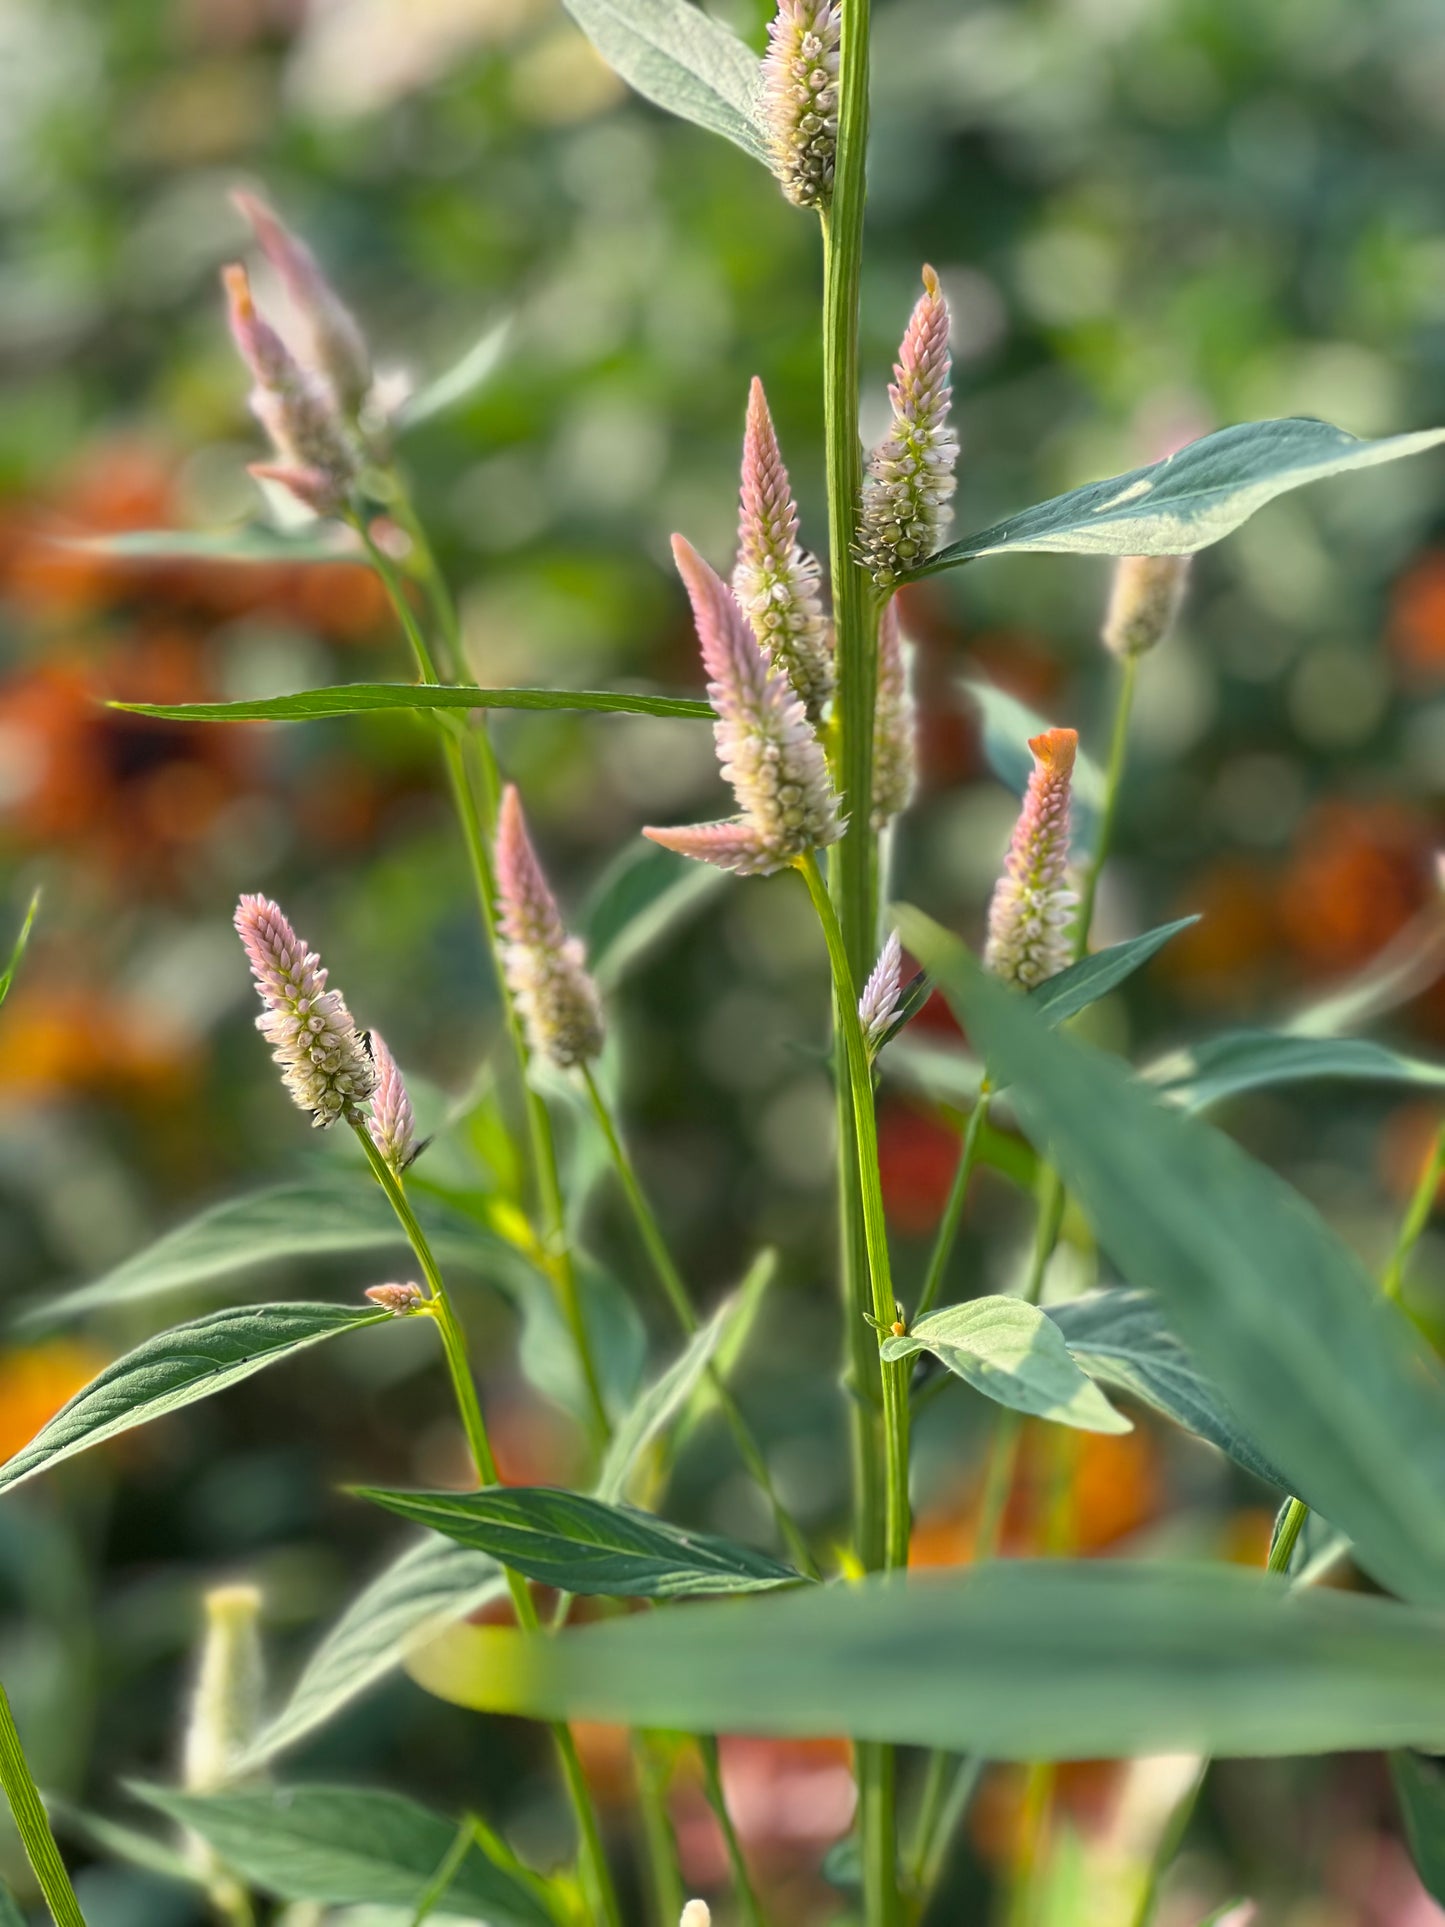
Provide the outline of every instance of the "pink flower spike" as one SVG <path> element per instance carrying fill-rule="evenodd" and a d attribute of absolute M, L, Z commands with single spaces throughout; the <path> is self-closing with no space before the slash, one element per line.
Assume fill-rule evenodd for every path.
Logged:
<path fill-rule="evenodd" d="M 370 1301 L 397 1316 L 407 1315 L 424 1302 L 424 1293 L 415 1282 L 400 1283 L 386 1283 L 367 1288 L 363 1295 Z"/>
<path fill-rule="evenodd" d="M 875 716 L 872 826 L 879 832 L 909 807 L 915 795 L 917 779 L 916 714 L 910 683 L 908 655 L 902 637 L 896 596 L 887 602 L 880 618 Z"/>
<path fill-rule="evenodd" d="M 327 989 L 327 974 L 274 902 L 258 894 L 241 897 L 233 922 L 243 943 L 264 1009 L 256 1024 L 273 1046 L 273 1058 L 283 1070 L 283 1082 L 299 1107 L 311 1115 L 314 1126 L 323 1127 L 354 1114 L 375 1089 L 375 1072 L 340 991 Z"/>
<path fill-rule="evenodd" d="M 1078 741 L 1075 730 L 1054 728 L 1028 740 L 1035 762 L 1005 864 L 990 905 L 984 965 L 1007 981 L 1029 989 L 1057 974 L 1071 961 L 1069 927 L 1078 896 L 1066 885 L 1069 851 L 1071 783 Z"/>
<path fill-rule="evenodd" d="M 889 433 L 870 455 L 861 508 L 860 558 L 879 586 L 891 586 L 904 571 L 934 553 L 948 524 L 959 444 L 949 424 L 950 393 L 949 312 L 935 271 L 926 265 L 921 272 L 925 291 L 916 303 L 902 342 L 889 391 L 895 414 Z"/>
<path fill-rule="evenodd" d="M 242 189 L 232 193 L 233 204 L 249 223 L 264 254 L 280 276 L 306 329 L 313 364 L 327 378 L 344 410 L 353 417 L 360 411 L 372 387 L 372 370 L 369 352 L 359 324 L 326 278 L 308 246 L 288 228 L 265 202 Z"/>
<path fill-rule="evenodd" d="M 532 1051 L 564 1069 L 587 1062 L 601 1053 L 604 1037 L 600 996 L 586 968 L 583 945 L 568 934 L 529 837 L 516 787 L 508 784 L 501 801 L 495 847 L 499 917 L 504 972 Z"/>
<path fill-rule="evenodd" d="M 796 205 L 826 209 L 832 199 L 838 128 L 838 80 L 842 13 L 836 0 L 779 0 L 779 9 L 768 30 L 768 48 L 763 63 L 762 109 L 775 173 L 787 198 Z"/>
<path fill-rule="evenodd" d="M 400 1175 L 412 1160 L 415 1149 L 415 1122 L 413 1110 L 399 1067 L 380 1033 L 370 1032 L 370 1051 L 376 1079 L 368 1127 L 372 1142 L 395 1174 Z"/>
<path fill-rule="evenodd" d="M 645 827 L 642 834 L 659 845 L 686 857 L 705 862 L 739 875 L 768 874 L 783 866 L 774 851 L 762 844 L 754 827 L 743 817 L 673 829 Z"/>
<path fill-rule="evenodd" d="M 742 461 L 739 551 L 733 578 L 734 592 L 771 664 L 785 673 L 814 724 L 819 723 L 834 688 L 834 665 L 830 634 L 819 591 L 821 572 L 817 561 L 799 546 L 797 513 L 761 380 L 752 380 Z"/>
<path fill-rule="evenodd" d="M 902 954 L 900 939 L 895 930 L 887 939 L 859 1000 L 858 1013 L 870 1057 L 877 1052 L 896 1013 L 901 996 Z"/>

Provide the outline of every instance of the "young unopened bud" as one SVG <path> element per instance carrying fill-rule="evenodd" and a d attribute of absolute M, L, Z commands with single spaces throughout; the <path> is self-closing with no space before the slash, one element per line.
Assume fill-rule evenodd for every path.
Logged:
<path fill-rule="evenodd" d="M 504 971 L 532 1051 L 566 1070 L 599 1056 L 605 1039 L 598 989 L 585 967 L 585 952 L 580 940 L 569 936 L 527 833 L 517 789 L 509 784 L 502 797 L 495 847 L 499 915 Z"/>
<path fill-rule="evenodd" d="M 902 342 L 889 391 L 895 414 L 889 433 L 871 454 L 862 498 L 859 555 L 878 585 L 887 587 L 935 551 L 950 518 L 959 445 L 948 420 L 951 401 L 948 308 L 933 268 L 923 267 L 924 292 L 916 304 Z"/>
<path fill-rule="evenodd" d="M 326 378 L 343 410 L 353 418 L 359 413 L 373 384 L 370 355 L 359 324 L 324 275 L 310 249 L 257 197 L 239 189 L 232 196 L 233 203 L 250 224 L 262 250 L 281 278 L 305 328 L 312 366 Z"/>
<path fill-rule="evenodd" d="M 707 1903 L 700 1899 L 693 1899 L 688 1901 L 684 1907 L 680 1920 L 679 1927 L 711 1927 L 711 1914 Z"/>
<path fill-rule="evenodd" d="M 838 84 L 841 13 L 839 5 L 826 0 L 779 0 L 779 10 L 768 30 L 769 46 L 763 62 L 763 113 L 774 170 L 788 199 L 797 205 L 827 209 L 832 199 L 838 128 Z"/>
<path fill-rule="evenodd" d="M 315 1126 L 325 1126 L 351 1114 L 374 1093 L 375 1071 L 340 992 L 326 988 L 328 974 L 273 901 L 256 894 L 241 897 L 234 921 L 246 951 L 264 1009 L 256 1024 L 271 1043 L 285 1085 L 299 1107 L 309 1113 Z"/>
<path fill-rule="evenodd" d="M 401 1283 L 386 1283 L 367 1288 L 363 1295 L 370 1301 L 397 1316 L 407 1315 L 423 1302 L 425 1296 L 416 1282 Z"/>
<path fill-rule="evenodd" d="M 662 846 L 741 874 L 767 874 L 791 864 L 798 856 L 837 841 L 845 827 L 824 754 L 801 701 L 784 675 L 768 663 L 731 590 L 681 536 L 673 537 L 673 552 L 690 598 L 708 681 L 708 693 L 719 718 L 714 731 L 722 773 L 733 789 L 741 814 L 733 820 L 679 829 L 648 828 L 643 833 Z"/>
<path fill-rule="evenodd" d="M 369 1043 L 375 1078 L 368 1128 L 373 1143 L 395 1173 L 400 1174 L 413 1159 L 415 1143 L 415 1122 L 413 1110 L 399 1067 L 380 1033 L 372 1030 Z"/>
<path fill-rule="evenodd" d="M 859 1000 L 858 1012 L 869 1057 L 876 1053 L 897 1012 L 902 988 L 902 951 L 898 933 L 892 932 L 887 939 Z"/>
<path fill-rule="evenodd" d="M 875 716 L 872 827 L 880 832 L 912 803 L 917 783 L 916 717 L 910 685 L 908 652 L 902 638 L 896 600 L 891 597 L 880 618 Z"/>
<path fill-rule="evenodd" d="M 1104 644 L 1114 655 L 1128 659 L 1150 651 L 1169 635 L 1182 603 L 1192 557 L 1185 555 L 1121 556 L 1115 569 L 1107 612 L 1101 634 Z"/>
<path fill-rule="evenodd" d="M 1035 762 L 1005 864 L 990 905 L 985 965 L 1003 979 L 1029 989 L 1058 973 L 1071 961 L 1069 927 L 1078 898 L 1068 886 L 1071 784 L 1078 738 L 1075 730 L 1054 728 L 1028 740 Z"/>
<path fill-rule="evenodd" d="M 762 384 L 756 377 L 751 386 L 742 464 L 739 551 L 733 578 L 734 592 L 771 664 L 784 672 L 813 723 L 820 721 L 834 688 L 834 661 L 829 631 L 820 596 L 820 569 L 817 561 L 797 544 L 798 518 Z"/>
<path fill-rule="evenodd" d="M 332 514 L 344 506 L 359 476 L 359 457 L 328 382 L 299 363 L 279 335 L 257 311 L 245 268 L 232 264 L 223 273 L 233 337 L 255 380 L 250 399 L 252 411 L 271 439 L 280 462 L 271 473 L 319 513 Z"/>
<path fill-rule="evenodd" d="M 182 1778 L 187 1792 L 207 1793 L 219 1790 L 233 1780 L 235 1765 L 259 1729 L 263 1711 L 264 1678 L 259 1629 L 262 1595 L 255 1587 L 239 1585 L 215 1589 L 204 1595 L 205 1628 L 183 1747 Z"/>

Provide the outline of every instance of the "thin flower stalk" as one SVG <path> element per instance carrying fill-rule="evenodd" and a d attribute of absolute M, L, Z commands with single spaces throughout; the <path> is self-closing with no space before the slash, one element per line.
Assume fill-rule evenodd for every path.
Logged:
<path fill-rule="evenodd" d="M 780 0 L 778 11 L 768 28 L 768 48 L 763 62 L 762 111 L 773 168 L 787 198 L 796 205 L 826 210 L 832 200 L 838 137 L 838 88 L 842 15 L 836 0 Z"/>
<path fill-rule="evenodd" d="M 327 1127 L 343 1117 L 353 1117 L 376 1089 L 375 1069 L 340 992 L 328 987 L 328 973 L 292 927 L 277 904 L 261 895 L 242 896 L 233 920 L 249 960 L 263 1010 L 256 1023 L 273 1047 L 273 1056 L 283 1073 L 283 1082 L 298 1107 L 309 1114 L 315 1127 Z"/>
<path fill-rule="evenodd" d="M 1069 729 L 1051 729 L 1028 740 L 1035 761 L 1005 864 L 990 905 L 985 965 L 1003 979 L 1030 990 L 1062 970 L 1071 959 L 1070 925 L 1078 898 L 1068 883 L 1071 791 L 1078 733 Z"/>
<path fill-rule="evenodd" d="M 874 768 L 871 810 L 873 830 L 880 834 L 913 803 L 917 785 L 916 711 L 910 684 L 909 653 L 902 636 L 896 596 L 885 605 L 879 621 L 877 688 L 874 725 Z"/>
<path fill-rule="evenodd" d="M 916 304 L 900 347 L 889 392 L 894 412 L 889 431 L 870 456 L 862 503 L 860 555 L 878 587 L 887 587 L 938 549 L 950 518 L 959 443 L 949 423 L 950 401 L 949 310 L 934 269 L 923 267 L 924 292 Z"/>

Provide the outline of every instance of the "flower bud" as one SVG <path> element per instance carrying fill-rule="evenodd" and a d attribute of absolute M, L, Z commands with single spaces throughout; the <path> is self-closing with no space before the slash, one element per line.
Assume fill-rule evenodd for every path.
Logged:
<path fill-rule="evenodd" d="M 820 569 L 817 561 L 797 544 L 798 518 L 762 384 L 756 377 L 751 386 L 742 465 L 739 552 L 733 578 L 734 592 L 771 664 L 784 672 L 814 725 L 820 721 L 834 688 L 834 663 L 830 635 L 820 596 Z"/>
<path fill-rule="evenodd" d="M 1106 647 L 1119 658 L 1131 658 L 1150 651 L 1169 635 L 1181 607 L 1192 557 L 1185 555 L 1121 556 L 1116 567 L 1101 637 Z"/>
<path fill-rule="evenodd" d="M 376 1073 L 340 992 L 326 988 L 328 974 L 273 901 L 258 895 L 242 896 L 233 921 L 247 953 L 264 1010 L 256 1025 L 273 1045 L 273 1059 L 283 1070 L 283 1082 L 299 1107 L 311 1114 L 314 1126 L 323 1127 L 351 1114 L 373 1094 Z"/>
<path fill-rule="evenodd" d="M 262 1595 L 254 1586 L 236 1585 L 211 1590 L 204 1597 L 205 1629 L 183 1748 L 182 1779 L 187 1792 L 207 1793 L 219 1790 L 233 1780 L 235 1764 L 259 1730 L 263 1711 L 264 1674 L 259 1629 Z"/>
<path fill-rule="evenodd" d="M 870 455 L 861 506 L 859 558 L 879 586 L 888 586 L 935 551 L 951 517 L 950 503 L 960 445 L 948 422 L 951 401 L 948 308 L 933 268 L 923 267 L 924 292 L 916 304 L 902 342 L 889 391 L 895 414 L 889 433 Z"/>
<path fill-rule="evenodd" d="M 402 1316 L 412 1312 L 425 1298 L 420 1287 L 414 1282 L 400 1283 L 386 1283 L 367 1288 L 363 1294 L 367 1299 L 395 1315 Z"/>
<path fill-rule="evenodd" d="M 915 794 L 917 778 L 916 715 L 910 684 L 908 653 L 902 639 L 896 598 L 890 598 L 880 617 L 874 735 L 874 762 L 872 812 L 872 827 L 879 832 L 908 808 Z"/>
<path fill-rule="evenodd" d="M 1071 782 L 1077 747 L 1076 731 L 1054 728 L 1028 740 L 1035 762 L 1005 864 L 990 905 L 984 963 L 994 974 L 1029 989 L 1058 973 L 1071 961 L 1069 929 L 1078 896 L 1066 885 L 1069 851 Z"/>
<path fill-rule="evenodd" d="M 700 1899 L 692 1899 L 685 1904 L 678 1927 L 711 1927 L 711 1914 L 707 1903 Z"/>
<path fill-rule="evenodd" d="M 413 1159 L 415 1142 L 415 1122 L 413 1110 L 400 1070 L 380 1033 L 373 1030 L 370 1034 L 369 1045 L 375 1076 L 368 1130 L 374 1145 L 394 1172 L 399 1175 Z"/>
<path fill-rule="evenodd" d="M 768 663 L 731 590 L 681 536 L 673 537 L 673 551 L 690 598 L 708 681 L 708 693 L 719 718 L 714 731 L 722 773 L 733 789 L 741 814 L 733 820 L 679 829 L 647 828 L 643 834 L 663 846 L 741 874 L 767 874 L 790 865 L 798 856 L 835 842 L 845 826 L 824 754 L 801 701 L 784 675 Z"/>
<path fill-rule="evenodd" d="M 585 966 L 585 951 L 579 939 L 568 936 L 557 905 L 528 836 L 516 787 L 508 784 L 501 799 L 495 853 L 503 968 L 532 1051 L 564 1069 L 587 1062 L 601 1053 L 604 1033 L 599 993 Z"/>
<path fill-rule="evenodd" d="M 261 199 L 239 189 L 231 196 L 234 204 L 251 226 L 261 248 L 281 278 L 306 329 L 311 363 L 327 380 L 344 412 L 353 419 L 360 413 L 373 384 L 369 351 L 359 324 L 323 274 L 312 252 Z"/>
<path fill-rule="evenodd" d="M 859 1000 L 858 1013 L 866 1047 L 871 1058 L 876 1053 L 897 1011 L 901 995 L 902 950 L 896 930 L 887 939 Z"/>
<path fill-rule="evenodd" d="M 762 106 L 774 171 L 787 198 L 796 205 L 826 210 L 832 199 L 838 128 L 838 88 L 841 12 L 836 0 L 779 0 L 779 9 L 768 30 L 768 49 L 764 58 Z"/>

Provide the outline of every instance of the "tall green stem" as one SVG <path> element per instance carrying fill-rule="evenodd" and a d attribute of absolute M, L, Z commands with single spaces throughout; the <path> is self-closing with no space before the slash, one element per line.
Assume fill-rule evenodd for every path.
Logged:
<path fill-rule="evenodd" d="M 766 1919 L 751 1879 L 744 1853 L 727 1805 L 721 1774 L 718 1744 L 714 1737 L 706 1736 L 698 1740 L 704 1769 L 704 1785 L 706 1796 L 722 1833 L 732 1875 L 747 1927 L 767 1927 Z"/>
<path fill-rule="evenodd" d="M 685 1905 L 685 1891 L 676 1842 L 668 1810 L 668 1773 L 664 1762 L 659 1759 L 656 1740 L 647 1731 L 633 1734 L 632 1751 L 647 1862 L 657 1927 L 675 1927 Z"/>
<path fill-rule="evenodd" d="M 6 1692 L 0 1686 L 0 1788 L 6 1796 L 23 1845 L 56 1927 L 86 1927 L 84 1917 L 53 1835 L 42 1800 L 28 1766 Z"/>
<path fill-rule="evenodd" d="M 918 1302 L 910 1314 L 914 1322 L 926 1315 L 938 1298 L 962 1221 L 970 1181 L 975 1165 L 983 1127 L 989 1110 L 991 1093 L 986 1077 L 966 1128 L 949 1193 Z"/>
<path fill-rule="evenodd" d="M 1445 1123 L 1441 1123 L 1401 1225 L 1391 1256 L 1380 1282 L 1383 1296 L 1393 1301 L 1400 1300 L 1405 1273 L 1414 1250 L 1428 1223 L 1445 1173 Z"/>
<path fill-rule="evenodd" d="M 424 1308 L 437 1325 L 460 1418 L 479 1480 L 488 1486 L 499 1483 L 499 1475 L 469 1359 L 464 1332 L 456 1316 L 435 1256 L 399 1179 L 377 1149 L 363 1121 L 353 1117 L 353 1127 L 373 1172 L 406 1235 L 430 1292 Z M 578 1825 L 595 1898 L 607 1927 L 621 1927 L 621 1914 L 601 1838 L 597 1815 L 572 1735 L 565 1724 L 555 1722 L 551 1729 Z M 525 1578 L 509 1568 L 503 1568 L 519 1625 L 528 1632 L 537 1632 L 541 1621 Z"/>

